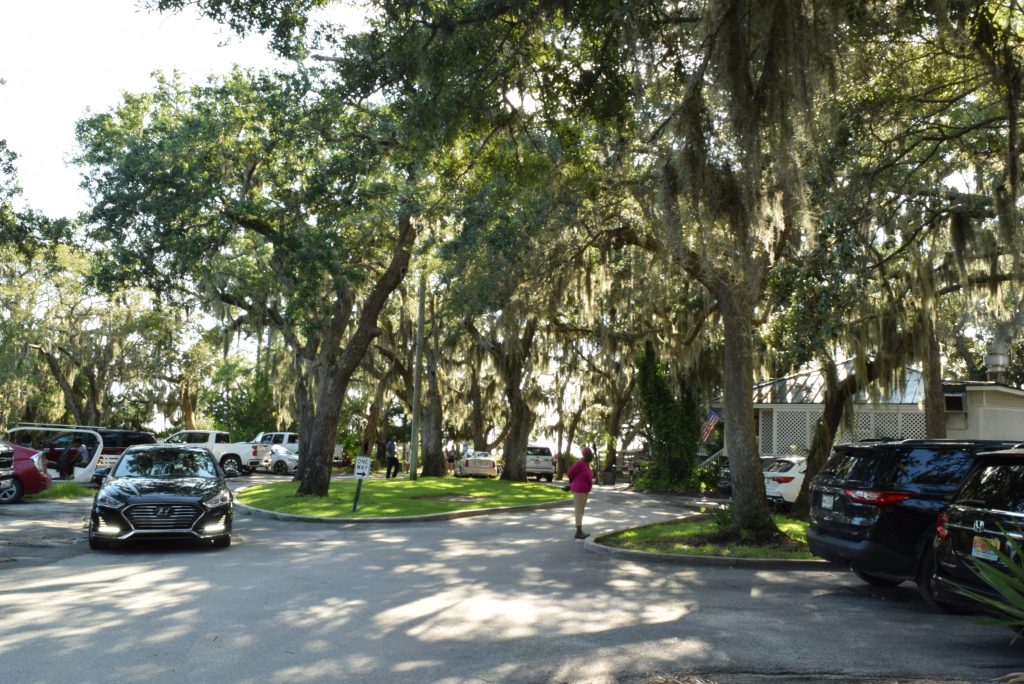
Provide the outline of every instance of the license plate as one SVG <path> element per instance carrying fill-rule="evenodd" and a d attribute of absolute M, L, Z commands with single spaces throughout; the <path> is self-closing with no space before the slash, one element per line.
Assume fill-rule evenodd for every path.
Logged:
<path fill-rule="evenodd" d="M 822 508 L 825 508 L 831 510 L 834 506 L 834 496 L 829 494 L 822 494 L 821 503 Z"/>
<path fill-rule="evenodd" d="M 997 551 L 999 550 L 999 540 L 988 537 L 974 536 L 971 555 L 975 557 L 991 561 L 998 561 Z"/>

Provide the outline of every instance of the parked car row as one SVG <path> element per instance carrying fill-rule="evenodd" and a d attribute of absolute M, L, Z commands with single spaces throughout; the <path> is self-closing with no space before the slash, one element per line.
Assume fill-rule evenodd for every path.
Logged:
<path fill-rule="evenodd" d="M 914 581 L 921 595 L 931 606 L 951 610 L 967 609 L 1001 615 L 998 595 L 979 575 L 978 565 L 1007 572 L 1009 563 L 1022 563 L 1009 540 L 1024 541 L 1024 451 L 1014 443 L 993 441 L 909 440 L 838 445 L 810 487 L 811 507 L 807 541 L 813 554 L 831 562 L 848 566 L 860 579 L 877 586 L 895 586 L 905 581 Z M 992 599 L 990 603 L 966 596 L 964 591 Z"/>

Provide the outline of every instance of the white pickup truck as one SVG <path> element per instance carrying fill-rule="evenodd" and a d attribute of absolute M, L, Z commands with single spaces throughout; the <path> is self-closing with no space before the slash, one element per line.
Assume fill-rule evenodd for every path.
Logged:
<path fill-rule="evenodd" d="M 210 450 L 222 468 L 230 467 L 240 472 L 247 473 L 253 472 L 270 452 L 270 446 L 256 442 L 240 442 L 232 443 L 228 433 L 220 431 L 208 430 L 185 430 L 172 434 L 161 442 L 172 444 L 185 444 L 205 447 Z"/>

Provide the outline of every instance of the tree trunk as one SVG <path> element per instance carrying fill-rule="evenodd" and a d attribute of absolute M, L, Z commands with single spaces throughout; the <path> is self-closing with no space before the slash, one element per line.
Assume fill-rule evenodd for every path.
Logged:
<path fill-rule="evenodd" d="M 185 377 L 179 385 L 179 407 L 181 414 L 182 425 L 184 429 L 189 430 L 195 429 L 194 410 L 195 406 L 193 396 L 191 390 L 191 382 Z"/>
<path fill-rule="evenodd" d="M 503 450 L 504 466 L 501 479 L 519 482 L 526 481 L 525 462 L 525 455 L 533 425 L 535 417 L 528 403 L 523 399 L 522 392 L 517 389 L 507 392 L 510 405 L 509 430 L 505 441 Z"/>
<path fill-rule="evenodd" d="M 523 392 L 527 374 L 527 368 L 533 348 L 533 340 L 536 329 L 536 320 L 531 318 L 526 323 L 521 337 L 508 336 L 500 343 L 491 343 L 490 348 L 505 385 L 506 395 L 509 405 L 508 433 L 504 443 L 503 455 L 504 463 L 502 479 L 513 481 L 526 481 L 525 456 L 535 418 L 532 408 L 526 400 Z"/>
<path fill-rule="evenodd" d="M 438 372 L 438 349 L 437 326 L 435 325 L 433 334 L 429 336 L 430 342 L 427 352 L 427 383 L 426 394 L 421 413 L 423 418 L 421 432 L 422 458 L 422 475 L 442 477 L 446 474 L 447 468 L 443 451 L 443 426 L 442 403 Z M 436 320 L 434 314 L 430 317 Z M 433 309 L 433 301 L 430 308 Z"/>
<path fill-rule="evenodd" d="M 557 478 L 562 480 L 569 467 L 568 462 L 571 455 L 571 445 L 573 444 L 577 430 L 583 414 L 587 406 L 586 400 L 581 396 L 579 407 L 572 415 L 570 419 L 565 447 L 561 453 L 558 461 Z"/>
<path fill-rule="evenodd" d="M 858 392 L 859 384 L 856 374 L 852 372 L 838 384 L 830 381 L 825 394 L 823 415 L 816 421 L 811 445 L 808 453 L 804 480 L 797 498 L 792 509 L 792 515 L 805 519 L 809 514 L 809 489 L 812 479 L 821 469 L 831 452 L 847 403 Z M 834 365 L 825 372 L 835 373 Z"/>
<path fill-rule="evenodd" d="M 381 425 L 388 388 L 392 380 L 392 375 L 389 370 L 380 378 L 375 391 L 373 402 L 369 408 L 367 421 L 363 435 L 362 443 L 369 443 L 371 450 L 367 455 L 376 458 L 378 466 L 383 467 L 386 463 L 380 456 L 383 452 L 383 446 L 386 442 Z"/>
<path fill-rule="evenodd" d="M 302 353 L 296 352 L 293 359 L 293 364 L 296 374 L 294 393 L 296 408 L 299 414 L 299 432 L 300 436 L 298 465 L 294 479 L 300 481 L 304 478 L 311 460 L 308 456 L 310 449 L 309 445 L 313 430 L 314 406 L 310 375 Z"/>
<path fill-rule="evenodd" d="M 724 330 L 724 401 L 725 447 L 728 455 L 733 487 L 732 503 L 733 525 L 735 529 L 754 533 L 756 538 L 767 538 L 778 533 L 767 503 L 763 474 L 754 431 L 755 422 L 753 404 L 753 307 L 743 300 L 743 294 L 715 292 L 721 310 Z"/>
<path fill-rule="evenodd" d="M 313 418 L 310 438 L 307 442 L 307 452 L 305 456 L 309 461 L 310 465 L 305 471 L 297 493 L 301 495 L 325 496 L 329 490 L 332 461 L 337 438 L 337 432 L 340 416 L 340 410 L 348 380 L 332 368 L 333 372 L 327 372 L 325 381 L 321 383 L 317 398 L 317 406 Z"/>
<path fill-rule="evenodd" d="M 925 328 L 926 342 L 927 346 L 922 365 L 924 380 L 926 435 L 929 438 L 941 439 L 947 437 L 944 393 L 942 373 L 941 351 L 933 320 L 929 321 Z"/>
<path fill-rule="evenodd" d="M 620 442 L 622 430 L 623 416 L 626 414 L 633 397 L 633 392 L 635 385 L 635 376 L 630 378 L 625 388 L 617 394 L 609 411 L 605 426 L 608 437 L 605 452 L 605 458 L 602 465 L 605 469 L 616 466 L 617 461 L 617 446 Z"/>
<path fill-rule="evenodd" d="M 470 368 L 470 388 L 469 392 L 470 408 L 470 420 L 471 438 L 474 450 L 479 451 L 488 450 L 487 431 L 485 424 L 484 405 L 480 382 L 480 368 L 482 361 L 479 351 L 475 350 L 470 354 L 469 364 Z"/>

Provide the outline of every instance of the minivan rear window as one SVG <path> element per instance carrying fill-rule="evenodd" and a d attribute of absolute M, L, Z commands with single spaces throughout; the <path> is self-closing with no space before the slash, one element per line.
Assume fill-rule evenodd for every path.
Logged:
<path fill-rule="evenodd" d="M 974 472 L 965 483 L 957 499 L 962 500 L 972 500 L 984 502 L 986 507 L 997 510 L 1024 514 L 1024 463 L 985 466 Z"/>
<path fill-rule="evenodd" d="M 877 485 L 946 485 L 958 483 L 972 459 L 971 454 L 957 448 L 941 449 L 918 447 L 917 448 L 855 449 L 837 450 L 821 471 L 831 477 L 848 481 L 869 483 Z"/>
<path fill-rule="evenodd" d="M 947 449 L 939 450 L 927 448 L 915 448 L 901 455 L 891 481 L 898 484 L 912 484 L 943 485 L 954 484 L 960 481 L 972 458 L 970 454 L 958 449 Z"/>

